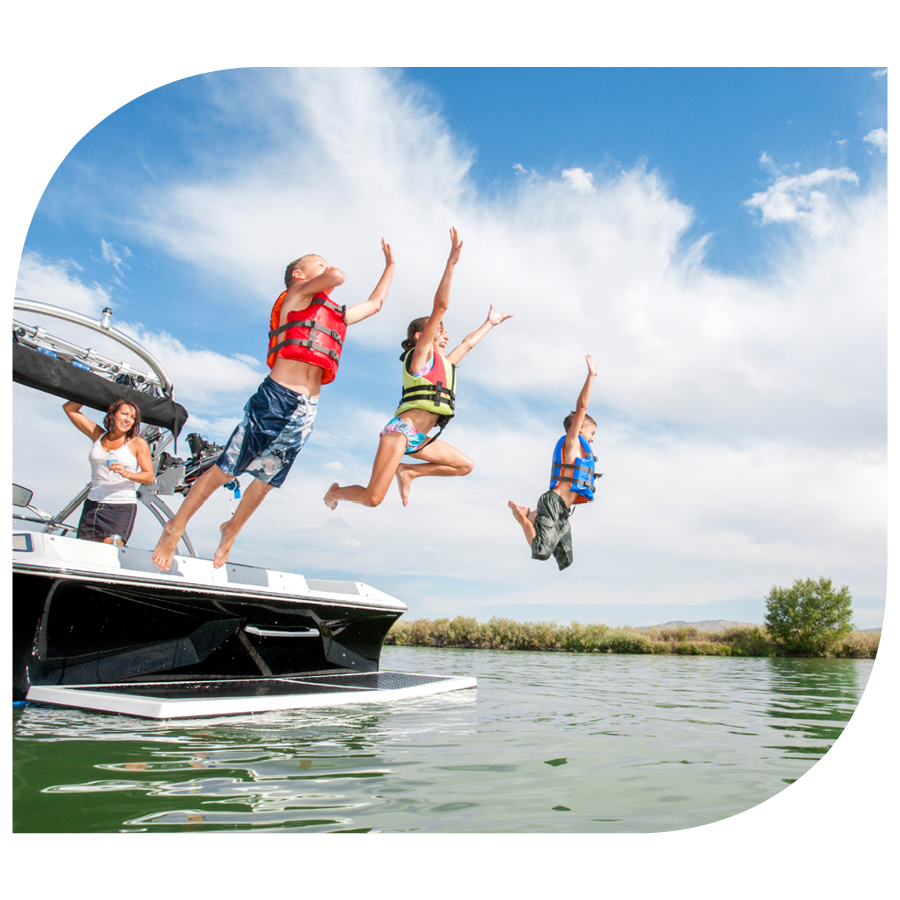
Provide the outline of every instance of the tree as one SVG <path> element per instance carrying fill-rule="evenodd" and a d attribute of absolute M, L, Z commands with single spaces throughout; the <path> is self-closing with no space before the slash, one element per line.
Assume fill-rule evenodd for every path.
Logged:
<path fill-rule="evenodd" d="M 786 651 L 791 655 L 814 656 L 825 655 L 832 646 L 851 631 L 852 600 L 848 587 L 843 585 L 837 592 L 833 589 L 831 579 L 821 577 L 818 581 L 796 579 L 790 589 L 773 586 L 767 598 L 765 624 L 771 636 L 783 642 Z"/>

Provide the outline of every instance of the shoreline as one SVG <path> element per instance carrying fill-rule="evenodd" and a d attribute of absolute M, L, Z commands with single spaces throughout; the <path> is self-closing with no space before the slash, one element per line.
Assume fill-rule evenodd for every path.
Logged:
<path fill-rule="evenodd" d="M 731 656 L 764 657 L 789 656 L 779 642 L 769 636 L 765 626 L 742 625 L 711 631 L 689 624 L 659 628 L 654 626 L 638 628 L 628 626 L 584 625 L 574 622 L 569 625 L 560 625 L 554 622 L 526 623 L 495 617 L 483 624 L 468 616 L 451 619 L 399 621 L 393 625 L 384 642 L 385 646 L 402 646 L 459 649 L 482 649 L 508 651 L 526 651 L 646 654 L 663 653 L 693 656 Z M 832 658 L 875 659 L 880 642 L 880 632 L 854 631 L 838 641 L 826 656 Z"/>

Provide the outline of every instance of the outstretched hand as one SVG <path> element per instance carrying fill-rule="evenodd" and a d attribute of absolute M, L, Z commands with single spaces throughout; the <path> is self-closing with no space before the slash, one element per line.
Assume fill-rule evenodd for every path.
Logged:
<path fill-rule="evenodd" d="M 489 309 L 487 320 L 493 327 L 512 317 L 514 314 L 506 314 L 494 311 L 492 304 Z"/>
<path fill-rule="evenodd" d="M 450 227 L 451 245 L 451 251 L 448 260 L 448 265 L 454 265 L 458 262 L 463 244 L 463 242 L 459 239 L 457 231 L 455 227 Z"/>
<path fill-rule="evenodd" d="M 381 242 L 381 247 L 385 257 L 385 265 L 386 267 L 394 265 L 394 260 L 391 247 L 382 237 Z"/>
<path fill-rule="evenodd" d="M 585 357 L 588 369 L 591 376 L 596 377 L 597 375 L 597 367 L 593 360 L 592 356 L 589 354 Z"/>

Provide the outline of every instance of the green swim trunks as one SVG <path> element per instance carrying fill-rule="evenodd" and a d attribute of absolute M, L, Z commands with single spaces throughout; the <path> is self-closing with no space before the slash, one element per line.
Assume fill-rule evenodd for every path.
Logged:
<path fill-rule="evenodd" d="M 532 543 L 532 559 L 547 560 L 553 554 L 560 570 L 572 565 L 573 557 L 571 529 L 569 518 L 569 511 L 560 496 L 551 489 L 539 498 L 537 506 L 537 513 L 534 524 L 537 533 Z"/>

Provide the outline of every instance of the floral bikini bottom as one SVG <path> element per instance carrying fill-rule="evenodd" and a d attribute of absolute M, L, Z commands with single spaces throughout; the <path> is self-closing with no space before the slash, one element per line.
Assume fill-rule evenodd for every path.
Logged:
<path fill-rule="evenodd" d="M 380 435 L 381 436 L 390 433 L 401 433 L 406 436 L 408 445 L 405 455 L 415 453 L 427 439 L 427 435 L 417 430 L 405 420 L 398 417 L 393 417 L 385 426 Z"/>

